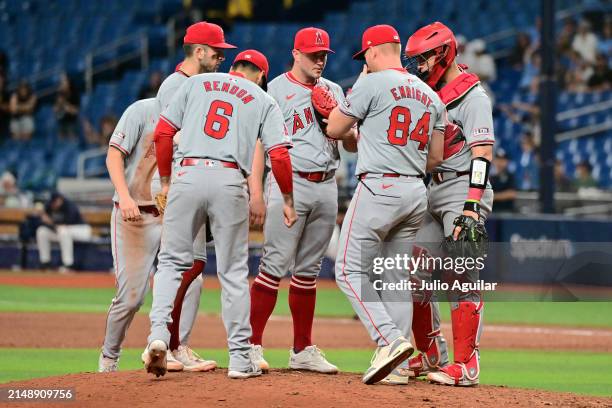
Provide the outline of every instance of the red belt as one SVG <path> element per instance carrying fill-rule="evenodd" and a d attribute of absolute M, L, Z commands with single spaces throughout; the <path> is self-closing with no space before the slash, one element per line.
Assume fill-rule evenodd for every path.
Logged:
<path fill-rule="evenodd" d="M 440 184 L 451 179 L 461 177 L 470 173 L 469 171 L 464 171 L 460 172 L 443 172 L 433 173 L 432 176 L 432 180 L 433 180 L 435 184 Z M 446 181 L 444 175 L 445 174 L 453 175 L 454 177 L 449 178 L 448 177 Z"/>
<path fill-rule="evenodd" d="M 194 166 L 202 162 L 203 162 L 205 166 L 213 164 L 212 165 L 216 162 L 220 163 L 223 167 L 228 168 L 239 169 L 238 163 L 225 161 L 208 159 L 200 158 L 185 158 L 181 160 L 180 166 Z"/>
<path fill-rule="evenodd" d="M 309 181 L 319 183 L 330 179 L 335 175 L 335 171 L 325 172 L 302 172 L 298 171 L 297 174 L 301 177 Z"/>
<path fill-rule="evenodd" d="M 144 206 L 138 206 L 139 211 L 142 213 L 146 213 L 151 214 L 155 217 L 157 217 L 160 215 L 159 211 L 155 205 L 146 205 Z M 114 201 L 115 208 L 119 209 L 119 203 L 115 202 Z"/>
<path fill-rule="evenodd" d="M 404 175 L 396 173 L 383 173 L 382 176 L 383 177 L 397 178 L 402 177 L 406 177 L 423 178 L 423 176 L 421 175 Z M 374 173 L 363 173 L 358 176 L 359 181 L 360 180 L 365 178 L 369 175 L 377 175 Z"/>

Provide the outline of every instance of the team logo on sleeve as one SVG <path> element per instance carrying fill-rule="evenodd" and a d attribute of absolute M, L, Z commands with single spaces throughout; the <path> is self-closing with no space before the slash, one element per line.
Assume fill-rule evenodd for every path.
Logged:
<path fill-rule="evenodd" d="M 125 134 L 121 132 L 117 131 L 113 133 L 112 137 L 115 138 L 122 140 L 126 139 L 125 138 Z"/>

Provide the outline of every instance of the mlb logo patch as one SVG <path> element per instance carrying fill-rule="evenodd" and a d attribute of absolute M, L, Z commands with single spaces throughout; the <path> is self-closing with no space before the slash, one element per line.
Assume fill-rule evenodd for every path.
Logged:
<path fill-rule="evenodd" d="M 476 136 L 480 136 L 489 135 L 490 133 L 490 131 L 488 127 L 483 127 L 481 128 L 477 128 L 473 131 L 472 135 L 476 137 Z"/>

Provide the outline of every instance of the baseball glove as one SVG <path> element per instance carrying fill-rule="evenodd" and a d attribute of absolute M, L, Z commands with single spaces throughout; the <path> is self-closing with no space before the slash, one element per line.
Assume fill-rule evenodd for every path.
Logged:
<path fill-rule="evenodd" d="M 167 205 L 167 195 L 163 193 L 159 193 L 155 195 L 154 200 L 155 200 L 155 204 L 160 214 L 160 215 L 164 215 L 165 209 Z"/>
<path fill-rule="evenodd" d="M 468 216 L 462 215 L 454 219 L 454 226 L 461 229 L 456 240 L 454 240 L 452 235 L 446 237 L 443 245 L 448 255 L 452 257 L 467 257 L 476 258 L 485 256 L 488 249 L 488 235 L 483 223 L 476 220 Z"/>
<path fill-rule="evenodd" d="M 331 112 L 338 104 L 333 94 L 329 88 L 324 86 L 316 86 L 312 89 L 311 96 L 311 102 L 314 109 L 317 120 L 322 130 L 325 131 L 327 125 L 324 120 L 328 118 Z"/>

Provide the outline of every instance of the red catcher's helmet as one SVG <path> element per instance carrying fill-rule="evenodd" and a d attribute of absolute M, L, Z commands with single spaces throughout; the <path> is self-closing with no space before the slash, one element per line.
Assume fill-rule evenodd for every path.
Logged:
<path fill-rule="evenodd" d="M 443 75 L 450 66 L 457 54 L 457 43 L 453 32 L 446 26 L 440 22 L 435 22 L 417 30 L 408 40 L 405 53 L 408 58 L 408 62 L 407 69 L 412 73 L 418 76 L 434 89 L 437 84 Z M 433 64 L 425 73 L 418 70 L 418 63 L 428 59 L 434 54 L 437 55 Z"/>

